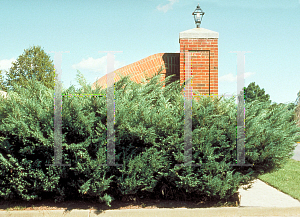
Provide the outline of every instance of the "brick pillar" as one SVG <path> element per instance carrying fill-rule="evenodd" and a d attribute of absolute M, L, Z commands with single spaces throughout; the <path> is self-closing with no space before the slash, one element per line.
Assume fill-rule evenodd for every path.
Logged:
<path fill-rule="evenodd" d="M 180 50 L 180 84 L 184 83 L 185 77 L 185 72 L 187 65 L 187 57 L 184 52 L 189 52 L 191 57 L 190 61 L 191 65 L 191 76 L 195 76 L 191 81 L 192 91 L 197 91 L 201 94 L 208 95 L 218 94 L 218 41 L 219 33 L 209 30 L 202 28 L 195 28 L 186 31 L 180 32 L 179 36 Z"/>

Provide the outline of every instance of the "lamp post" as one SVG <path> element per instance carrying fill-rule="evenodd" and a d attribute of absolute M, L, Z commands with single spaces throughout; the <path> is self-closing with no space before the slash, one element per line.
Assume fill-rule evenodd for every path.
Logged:
<path fill-rule="evenodd" d="M 195 10 L 192 14 L 193 16 L 194 14 L 194 18 L 197 28 L 200 28 L 200 26 L 202 19 L 203 15 L 205 14 L 200 7 L 199 4 L 198 5 Z"/>

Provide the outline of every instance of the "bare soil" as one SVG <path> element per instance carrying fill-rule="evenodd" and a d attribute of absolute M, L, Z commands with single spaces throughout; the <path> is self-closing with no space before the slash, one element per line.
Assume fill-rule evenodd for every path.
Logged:
<path fill-rule="evenodd" d="M 140 198 L 131 200 L 115 200 L 111 202 L 111 207 L 107 206 L 105 203 L 101 203 L 94 200 L 72 200 L 56 203 L 52 200 L 30 201 L 18 201 L 14 200 L 8 201 L 0 200 L 0 211 L 25 210 L 62 210 L 69 211 L 73 209 L 85 209 L 102 211 L 109 210 L 134 209 L 144 209 L 167 208 L 199 208 L 222 207 L 239 207 L 239 197 L 237 192 L 232 199 L 226 201 L 207 201 L 206 198 L 193 201 L 178 201 L 174 200 L 154 199 L 145 198 L 141 199 Z"/>

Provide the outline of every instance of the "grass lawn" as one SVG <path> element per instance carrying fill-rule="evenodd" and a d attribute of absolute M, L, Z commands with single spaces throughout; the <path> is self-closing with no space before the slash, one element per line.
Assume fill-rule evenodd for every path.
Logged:
<path fill-rule="evenodd" d="M 267 183 L 271 186 L 277 189 L 282 192 L 287 194 L 296 199 L 300 201 L 300 161 L 297 161 L 293 159 L 289 159 L 288 163 L 281 169 L 276 172 L 265 174 L 258 177 L 261 180 Z"/>

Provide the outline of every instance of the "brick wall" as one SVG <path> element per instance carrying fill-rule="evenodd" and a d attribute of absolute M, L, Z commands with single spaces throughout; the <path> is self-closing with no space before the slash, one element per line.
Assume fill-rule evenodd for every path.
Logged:
<path fill-rule="evenodd" d="M 180 84 L 182 84 L 184 80 L 185 76 L 186 68 L 187 57 L 185 52 L 190 52 L 191 72 L 192 76 L 196 75 L 192 80 L 191 84 L 193 91 L 196 90 L 201 94 L 206 94 L 204 95 L 213 94 L 218 94 L 218 39 L 180 39 L 180 71 L 183 73 L 180 73 Z"/>

